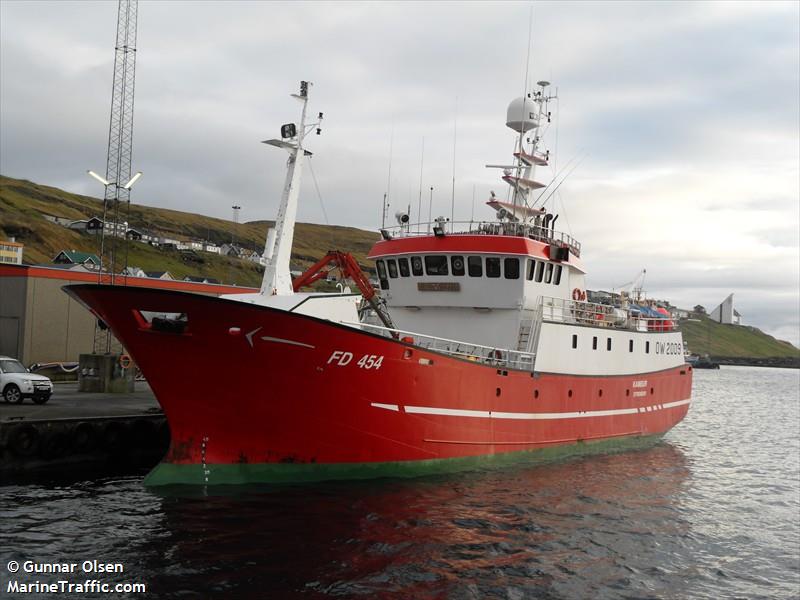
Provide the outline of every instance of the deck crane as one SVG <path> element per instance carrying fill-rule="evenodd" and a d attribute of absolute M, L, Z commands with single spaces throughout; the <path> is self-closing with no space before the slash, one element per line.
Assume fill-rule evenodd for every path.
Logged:
<path fill-rule="evenodd" d="M 355 259 L 348 253 L 330 249 L 326 255 L 302 274 L 293 280 L 292 285 L 293 289 L 296 293 L 301 287 L 311 285 L 320 279 L 327 276 L 328 272 L 334 268 L 339 268 L 343 275 L 352 279 L 364 298 L 374 310 L 385 327 L 394 330 L 395 328 L 386 308 Z M 327 265 L 332 265 L 332 269 L 325 269 Z M 396 332 L 392 332 L 392 337 L 397 337 Z"/>
<path fill-rule="evenodd" d="M 634 279 L 619 286 L 620 294 L 623 294 L 627 295 L 629 299 L 637 301 L 641 300 L 644 294 L 643 288 L 646 275 L 646 269 L 642 269 L 634 278 Z"/>

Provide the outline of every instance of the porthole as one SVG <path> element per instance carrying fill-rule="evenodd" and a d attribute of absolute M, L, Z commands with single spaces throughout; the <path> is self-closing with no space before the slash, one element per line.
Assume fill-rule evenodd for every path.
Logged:
<path fill-rule="evenodd" d="M 626 396 L 630 396 L 630 390 L 628 389 L 626 389 Z"/>
<path fill-rule="evenodd" d="M 599 389 L 598 394 L 599 397 L 602 397 L 603 395 L 603 390 L 601 389 Z"/>
<path fill-rule="evenodd" d="M 496 388 L 496 395 L 498 398 L 501 394 L 501 388 L 497 387 L 499 388 Z"/>
<path fill-rule="evenodd" d="M 573 391 L 571 389 L 569 390 L 568 391 L 568 397 L 570 397 L 570 399 L 573 395 Z"/>
<path fill-rule="evenodd" d="M 655 394 L 654 393 L 654 388 L 652 387 L 651 386 L 650 391 L 651 395 Z"/>
<path fill-rule="evenodd" d="M 539 390 L 537 389 L 535 389 L 533 394 L 534 398 L 538 398 L 539 396 Z"/>

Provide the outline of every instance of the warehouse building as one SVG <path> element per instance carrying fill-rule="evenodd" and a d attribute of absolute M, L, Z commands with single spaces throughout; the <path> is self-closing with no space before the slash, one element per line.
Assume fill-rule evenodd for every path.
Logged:
<path fill-rule="evenodd" d="M 67 361 L 78 361 L 79 354 L 93 352 L 96 319 L 88 310 L 61 290 L 62 286 L 81 283 L 98 283 L 98 274 L 83 270 L 67 270 L 62 268 L 8 264 L 0 263 L 0 354 L 15 357 L 25 364 Z M 218 296 L 223 294 L 257 290 L 232 286 L 124 276 L 116 277 L 116 284 L 185 291 Z"/>

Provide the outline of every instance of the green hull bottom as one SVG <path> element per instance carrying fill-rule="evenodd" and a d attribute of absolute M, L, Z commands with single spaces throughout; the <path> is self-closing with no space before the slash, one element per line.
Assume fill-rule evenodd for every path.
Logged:
<path fill-rule="evenodd" d="M 539 464 L 574 456 L 582 456 L 650 447 L 659 441 L 664 434 L 646 436 L 627 436 L 580 442 L 538 449 L 465 457 L 408 461 L 359 463 L 272 463 L 192 464 L 159 463 L 143 481 L 148 486 L 183 485 L 235 485 L 259 483 L 286 483 L 334 480 L 388 478 L 406 478 L 478 470 L 490 467 L 500 467 L 524 464 Z"/>

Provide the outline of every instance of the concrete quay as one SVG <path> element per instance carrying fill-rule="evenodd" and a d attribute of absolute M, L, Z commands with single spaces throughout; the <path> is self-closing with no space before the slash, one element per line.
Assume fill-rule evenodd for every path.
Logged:
<path fill-rule="evenodd" d="M 65 468 L 73 471 L 110 468 L 117 470 L 153 466 L 162 458 L 169 445 L 169 429 L 165 418 L 152 392 L 146 382 L 136 382 L 134 392 L 113 394 L 77 392 L 78 383 L 56 383 L 53 395 L 46 404 L 36 405 L 29 400 L 13 405 L 0 402 L 0 482 L 8 484 L 32 475 L 62 472 Z"/>

